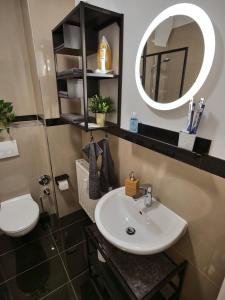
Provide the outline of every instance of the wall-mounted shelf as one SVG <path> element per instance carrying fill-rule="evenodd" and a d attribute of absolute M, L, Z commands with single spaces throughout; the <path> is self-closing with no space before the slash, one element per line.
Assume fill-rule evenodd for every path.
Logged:
<path fill-rule="evenodd" d="M 221 177 L 221 178 L 225 178 L 225 160 L 205 154 L 199 154 L 179 148 L 177 146 L 169 144 L 169 151 L 166 150 L 168 143 L 152 138 L 138 134 L 136 134 L 120 128 L 114 124 L 107 122 L 107 128 L 100 128 L 111 134 L 131 142 L 142 146 L 153 151 L 160 153 L 177 160 L 193 166 L 202 170 Z M 57 118 L 45 119 L 40 115 L 24 115 L 20 116 L 16 116 L 15 122 L 10 127 L 16 127 L 21 126 L 16 122 L 38 121 L 38 123 L 47 126 L 61 126 L 69 123 L 68 121 L 64 121 L 61 116 L 61 118 Z M 211 142 L 211 141 L 203 139 L 203 140 Z M 80 129 L 85 129 L 80 127 Z M 160 130 L 160 128 L 155 128 Z"/>
<path fill-rule="evenodd" d="M 82 56 L 82 46 L 81 39 L 80 26 L 76 26 L 68 23 L 68 21 L 65 21 L 65 23 L 61 24 L 54 30 L 53 31 L 53 41 L 54 53 L 58 54 L 71 55 Z M 86 47 L 87 49 L 86 54 L 89 55 L 96 53 L 98 45 L 97 40 L 97 31 L 92 29 L 93 28 L 87 28 L 85 32 L 86 34 Z"/>
<path fill-rule="evenodd" d="M 152 126 L 141 123 L 139 123 L 138 126 L 138 133 L 140 136 L 147 137 L 154 139 L 161 142 L 175 147 L 179 149 L 178 144 L 179 136 L 179 132 L 177 132 L 165 129 Z M 209 153 L 210 148 L 211 144 L 211 140 L 199 137 L 196 137 L 195 143 L 194 146 L 193 151 L 184 150 L 193 153 L 196 155 L 205 155 Z"/>
<path fill-rule="evenodd" d="M 54 48 L 54 53 L 56 54 L 69 55 L 73 55 L 80 56 L 81 54 L 81 50 L 79 49 L 75 49 L 67 47 L 65 47 L 64 43 L 63 43 L 58 46 L 59 47 Z"/>
<path fill-rule="evenodd" d="M 114 79 L 117 82 L 110 87 L 118 90 L 112 94 L 118 99 L 113 99 L 116 109 L 116 120 L 113 124 L 120 127 L 121 101 L 122 79 L 122 63 L 123 41 L 123 14 L 118 13 L 100 8 L 81 1 L 52 31 L 54 53 L 56 66 L 59 107 L 61 117 L 65 122 L 65 114 L 63 113 L 61 101 L 64 99 L 68 100 L 76 98 L 82 100 L 82 122 L 84 122 L 84 126 L 80 126 L 75 122 L 68 119 L 68 115 L 66 121 L 87 131 L 95 130 L 87 125 L 90 121 L 88 109 L 88 98 L 96 94 L 101 94 L 102 80 Z M 117 48 L 119 49 L 117 66 L 114 74 L 100 74 L 91 72 L 93 68 L 88 68 L 88 57 L 93 54 L 96 55 L 99 41 L 103 31 L 113 24 L 116 24 L 118 30 L 106 34 L 117 34 L 112 38 L 118 42 Z M 82 63 L 81 69 L 65 70 L 58 70 L 57 57 L 58 54 L 63 55 L 71 55 L 81 57 Z M 78 84 L 78 80 L 82 80 L 82 96 L 80 93 L 80 89 L 72 88 L 70 80 L 75 80 L 74 84 Z M 100 129 L 107 128 L 107 126 L 95 129 Z M 115 56 L 113 52 L 113 57 Z"/>
<path fill-rule="evenodd" d="M 63 115 L 62 113 L 60 119 L 64 122 L 75 126 L 81 129 L 86 131 L 85 125 L 86 125 L 84 121 L 85 120 L 83 115 L 75 113 L 64 113 Z M 89 116 L 88 121 L 88 131 L 103 130 L 105 130 L 109 128 L 110 127 L 116 127 L 116 125 L 110 122 L 106 122 L 105 125 L 106 126 L 98 126 L 98 125 L 94 123 L 96 118 Z"/>
<path fill-rule="evenodd" d="M 119 75 L 113 74 L 107 74 L 91 73 L 87 73 L 87 77 L 90 79 L 114 79 L 119 78 Z"/>
<path fill-rule="evenodd" d="M 179 133 L 139 123 L 139 133 L 134 133 L 123 129 L 119 129 L 115 127 L 111 127 L 104 129 L 108 132 L 121 138 L 149 149 L 177 160 L 188 164 L 201 169 L 206 170 L 207 164 L 204 163 L 209 160 L 209 155 L 208 155 L 211 143 L 211 141 L 206 139 L 201 138 L 197 138 L 195 147 L 193 151 L 186 150 L 178 147 L 178 139 Z M 221 167 L 220 173 L 224 173 Z"/>
<path fill-rule="evenodd" d="M 86 75 L 87 78 L 90 79 L 98 79 L 96 80 L 103 79 L 112 79 L 119 78 L 119 75 L 111 74 L 105 74 L 95 73 L 87 72 Z M 57 75 L 57 80 L 60 79 L 72 79 L 70 78 L 84 79 L 83 74 L 79 73 L 75 74 L 75 73 L 73 74 L 67 74 Z"/>
<path fill-rule="evenodd" d="M 76 49 L 68 47 L 65 47 L 64 43 L 62 43 L 62 44 L 55 48 L 54 51 L 55 54 L 69 55 L 74 56 L 82 56 L 82 52 L 81 49 Z M 91 55 L 95 53 L 96 51 L 92 50 L 88 50 L 86 54 L 89 55 Z"/>
<path fill-rule="evenodd" d="M 74 113 L 65 113 L 61 114 L 61 119 L 66 122 L 72 124 L 78 124 L 84 121 L 84 116 L 80 114 Z"/>

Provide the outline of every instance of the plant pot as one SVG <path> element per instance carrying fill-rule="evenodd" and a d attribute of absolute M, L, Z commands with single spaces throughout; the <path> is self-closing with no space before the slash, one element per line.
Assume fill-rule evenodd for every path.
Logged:
<path fill-rule="evenodd" d="M 4 128 L 0 126 L 0 142 L 3 141 L 10 139 L 9 138 L 9 134 L 6 128 Z"/>
<path fill-rule="evenodd" d="M 8 140 L 10 136 L 10 128 L 9 126 L 5 126 L 1 121 L 0 124 L 0 139 L 1 141 Z"/>
<path fill-rule="evenodd" d="M 106 114 L 104 113 L 96 113 L 96 121 L 97 125 L 101 126 L 102 127 L 106 126 L 105 125 Z"/>

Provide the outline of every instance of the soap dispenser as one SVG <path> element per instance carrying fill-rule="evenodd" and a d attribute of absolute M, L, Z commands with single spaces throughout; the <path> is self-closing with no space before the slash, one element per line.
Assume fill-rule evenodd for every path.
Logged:
<path fill-rule="evenodd" d="M 138 119 L 136 115 L 136 112 L 133 112 L 130 119 L 130 127 L 129 129 L 131 132 L 138 133 Z"/>
<path fill-rule="evenodd" d="M 130 177 L 126 178 L 125 183 L 125 194 L 128 196 L 133 197 L 139 193 L 139 179 L 134 177 L 134 172 L 132 171 L 129 175 L 129 176 Z"/>

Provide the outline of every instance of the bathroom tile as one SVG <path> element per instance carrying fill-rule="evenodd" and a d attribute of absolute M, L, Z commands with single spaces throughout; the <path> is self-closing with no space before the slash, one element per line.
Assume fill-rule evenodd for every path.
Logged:
<path fill-rule="evenodd" d="M 14 139 L 17 140 L 19 152 L 20 155 L 12 159 L 1 160 L 1 165 L 0 180 L 1 184 L 0 195 L 0 202 L 23 194 L 30 193 L 37 203 L 40 195 L 40 187 L 37 178 L 43 174 L 51 174 L 50 165 L 48 159 L 48 150 L 44 126 L 26 126 L 21 124 L 17 127 L 12 127 L 10 131 Z"/>
<path fill-rule="evenodd" d="M 32 79 L 29 69 L 29 59 L 26 40 L 23 27 L 23 20 L 21 10 L 20 2 L 16 1 L 2 2 L 1 0 L 0 5 L 0 18 L 5 24 L 4 29 L 1 25 L 0 31 L 1 39 L 4 40 L 4 46 L 1 47 L 1 74 L 0 87 L 3 99 L 5 97 L 12 102 L 17 115 L 27 115 L 36 113 L 35 100 L 35 95 L 34 95 Z M 13 37 L 15 47 L 13 48 L 8 36 Z M 11 19 L 10 23 L 7 23 L 7 19 Z M 10 84 L 7 84 L 8 80 L 10 80 Z M 14 63 L 15 59 L 17 63 Z"/>
<path fill-rule="evenodd" d="M 48 219 L 44 218 L 40 218 L 40 219 L 37 226 L 31 232 L 24 236 L 16 238 L 16 237 L 13 238 L 8 236 L 4 234 L 0 235 L 0 255 L 1 255 L 11 250 L 15 250 L 15 249 L 24 245 L 38 238 L 49 234 L 48 223 Z"/>
<path fill-rule="evenodd" d="M 69 275 L 70 279 L 72 279 L 78 275 L 86 270 L 87 270 L 88 266 L 87 260 L 86 249 L 86 243 L 84 242 L 76 246 L 74 246 L 68 249 L 60 254 L 66 267 L 67 271 Z"/>
<path fill-rule="evenodd" d="M 77 296 L 78 300 L 90 300 L 88 299 L 95 300 L 99 300 L 101 299 L 99 296 L 89 275 L 89 273 L 88 271 L 84 273 L 77 277 L 73 280 L 72 281 L 73 287 L 74 285 L 75 292 Z"/>
<path fill-rule="evenodd" d="M 79 209 L 79 210 L 60 218 L 55 215 L 52 215 L 50 219 L 50 227 L 52 232 L 54 232 L 62 229 L 69 225 L 70 225 L 80 220 L 85 218 L 86 219 L 88 218 L 86 214 L 83 209 Z"/>
<path fill-rule="evenodd" d="M 25 239 L 17 238 L 12 238 L 4 234 L 3 234 L 1 235 L 0 236 L 0 255 L 1 255 L 11 250 L 11 251 L 27 243 L 28 242 L 23 240 Z"/>
<path fill-rule="evenodd" d="M 41 299 L 45 300 L 77 300 L 73 290 L 70 283 L 68 283 L 60 288 L 59 288 L 52 292 L 48 295 L 45 297 Z"/>
<path fill-rule="evenodd" d="M 58 248 L 60 252 L 65 250 L 79 243 L 85 239 L 85 235 L 84 230 L 85 226 L 91 224 L 91 221 L 86 218 L 71 224 L 73 225 L 68 226 L 61 230 L 54 233 L 53 235 L 56 242 Z"/>
<path fill-rule="evenodd" d="M 42 74 L 39 78 L 39 83 L 41 87 L 42 96 L 44 100 L 43 103 L 45 115 L 46 118 L 58 117 L 58 107 L 56 83 L 55 78 L 54 57 L 52 49 L 52 38 L 51 31 L 74 7 L 74 1 L 72 0 L 65 1 L 55 0 L 48 0 L 48 2 L 36 1 L 29 1 L 29 13 L 32 31 L 32 35 L 34 46 L 35 52 L 40 53 L 40 56 L 36 56 L 36 61 L 38 72 L 38 74 Z M 47 72 L 43 72 L 46 68 L 47 64 L 49 64 L 49 68 Z M 40 22 L 40 17 L 41 15 L 42 22 Z M 68 61 L 68 59 L 66 58 L 63 60 Z M 48 60 L 42 58 L 44 57 Z M 64 68 L 65 70 L 68 66 Z"/>
<path fill-rule="evenodd" d="M 7 282 L 4 284 L 0 285 L 0 299 L 14 300 L 18 300 L 33 299 L 31 300 L 39 299 L 43 297 L 49 293 L 62 285 L 67 282 L 67 277 L 61 262 L 60 258 L 58 257 L 53 258 L 26 272 Z"/>
<path fill-rule="evenodd" d="M 225 206 L 224 195 L 225 189 L 224 180 L 210 174 L 197 170 L 193 182 L 191 181 L 192 171 L 189 167 L 185 167 L 185 174 L 180 174 L 179 178 L 170 178 L 171 184 L 168 185 L 167 190 L 160 199 L 169 207 L 174 211 L 187 220 L 188 224 L 188 231 L 183 238 L 178 241 L 172 248 L 189 261 L 202 272 L 212 281 L 217 285 L 220 286 L 224 277 L 225 232 L 221 230 L 225 225 L 224 212 L 225 214 Z M 177 194 L 182 196 L 176 196 Z"/>
<path fill-rule="evenodd" d="M 69 214 L 80 209 L 78 198 L 77 185 L 76 175 L 75 160 L 82 158 L 81 149 L 81 131 L 73 126 L 69 125 L 60 125 L 58 126 L 53 126 L 47 127 L 51 158 L 53 162 L 53 175 L 55 176 L 66 173 L 69 175 L 69 181 L 70 189 L 62 193 L 56 185 L 56 193 L 59 215 L 61 217 Z"/>
<path fill-rule="evenodd" d="M 197 270 L 193 265 L 189 264 L 188 267 L 184 282 L 184 285 L 182 289 L 181 298 L 183 300 L 188 300 L 192 299 L 201 300 L 216 300 L 219 290 L 211 281 L 207 279 L 205 275 Z"/>
<path fill-rule="evenodd" d="M 68 225 L 73 223 L 73 222 L 83 218 L 87 218 L 87 216 L 84 210 L 82 209 L 80 209 L 72 213 L 61 218 L 62 225 L 63 224 Z"/>
<path fill-rule="evenodd" d="M 0 282 L 2 282 L 11 278 L 22 272 L 23 272 L 34 266 L 39 264 L 51 257 L 57 255 L 57 251 L 54 243 L 50 236 L 46 236 L 26 244 L 14 251 L 9 252 L 4 255 L 0 256 L 0 267 L 1 271 Z"/>

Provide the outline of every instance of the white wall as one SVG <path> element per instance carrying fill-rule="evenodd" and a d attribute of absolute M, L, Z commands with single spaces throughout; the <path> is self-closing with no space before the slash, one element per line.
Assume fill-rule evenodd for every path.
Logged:
<path fill-rule="evenodd" d="M 182 2 L 174 0 L 143 0 L 139 1 L 131 0 L 88 0 L 89 3 L 119 12 L 124 13 L 124 30 L 123 75 L 122 109 L 121 126 L 127 130 L 129 121 L 132 111 L 136 111 L 139 118 L 142 122 L 150 125 L 168 129 L 178 131 L 185 125 L 186 121 L 187 105 L 175 110 L 163 112 L 154 110 L 147 106 L 142 100 L 136 87 L 134 69 L 136 54 L 141 38 L 153 18 L 164 9 L 174 4 Z M 225 0 L 194 0 L 189 2 L 198 5 L 205 10 L 211 19 L 214 26 L 216 37 L 216 50 L 214 63 L 208 78 L 204 85 L 196 96 L 196 98 L 205 97 L 207 102 L 205 116 L 199 129 L 199 136 L 211 139 L 212 143 L 210 155 L 225 159 L 225 124 L 224 120 L 225 112 L 224 94 L 225 82 L 224 51 L 225 33 L 224 35 L 225 21 L 224 15 L 225 7 Z"/>

